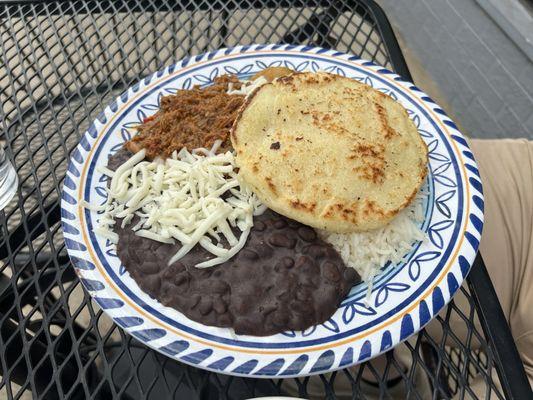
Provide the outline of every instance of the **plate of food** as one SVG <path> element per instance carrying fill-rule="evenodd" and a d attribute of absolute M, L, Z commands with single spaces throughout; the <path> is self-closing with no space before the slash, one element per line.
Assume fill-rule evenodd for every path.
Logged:
<path fill-rule="evenodd" d="M 381 354 L 420 330 L 447 304 L 466 276 L 475 257 L 483 225 L 482 181 L 466 141 L 445 112 L 418 88 L 385 68 L 351 55 L 315 47 L 282 45 L 256 45 L 224 49 L 185 59 L 139 81 L 111 103 L 91 125 L 72 154 L 64 182 L 61 207 L 62 226 L 67 250 L 84 287 L 111 319 L 139 341 L 172 358 L 197 367 L 228 374 L 258 377 L 303 376 L 331 371 L 356 364 Z"/>

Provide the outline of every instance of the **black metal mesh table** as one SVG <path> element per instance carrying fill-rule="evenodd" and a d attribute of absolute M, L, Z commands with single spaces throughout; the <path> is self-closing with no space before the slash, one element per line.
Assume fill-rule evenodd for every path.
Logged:
<path fill-rule="evenodd" d="M 112 98 L 146 75 L 191 54 L 239 44 L 279 42 L 316 45 L 353 53 L 392 69 L 410 80 L 410 75 L 385 15 L 371 0 L 341 2 L 269 0 L 228 1 L 186 1 L 126 0 L 118 1 L 29 2 L 0 1 L 0 138 L 18 173 L 20 182 L 17 196 L 0 214 L 0 397 L 17 398 L 29 394 L 35 398 L 202 398 L 222 398 L 239 399 L 263 395 L 292 394 L 332 398 L 342 397 L 337 384 L 341 379 L 348 383 L 346 398 L 393 398 L 400 386 L 408 398 L 478 398 L 469 387 L 474 379 L 482 380 L 482 398 L 526 398 L 530 393 L 521 364 L 495 294 L 480 257 L 476 261 L 465 288 L 460 289 L 470 306 L 466 314 L 452 302 L 435 321 L 444 336 L 439 342 L 423 331 L 388 354 L 385 370 L 366 363 L 359 369 L 349 369 L 321 377 L 282 381 L 245 379 L 213 374 L 180 364 L 148 349 L 116 327 L 82 289 L 66 254 L 59 222 L 59 200 L 67 159 L 88 125 Z M 458 338 L 450 327 L 450 319 L 458 319 L 468 330 L 467 339 Z M 361 376 L 366 369 L 378 384 L 374 386 Z M 498 390 L 494 382 L 498 374 L 504 390 Z M 484 329 L 477 330 L 473 323 L 478 317 Z M 429 386 L 423 389 L 419 382 L 421 376 Z"/>

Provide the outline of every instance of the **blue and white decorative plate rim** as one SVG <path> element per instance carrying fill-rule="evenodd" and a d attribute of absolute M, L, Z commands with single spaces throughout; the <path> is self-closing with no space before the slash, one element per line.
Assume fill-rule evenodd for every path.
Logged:
<path fill-rule="evenodd" d="M 234 375 L 261 377 L 303 376 L 331 371 L 361 362 L 388 350 L 421 329 L 445 306 L 464 280 L 476 256 L 483 224 L 483 198 L 481 181 L 474 158 L 465 139 L 440 107 L 414 85 L 386 69 L 352 55 L 315 47 L 286 45 L 252 45 L 223 49 L 184 59 L 138 82 L 112 102 L 91 125 L 72 154 L 65 177 L 61 205 L 62 225 L 66 247 L 82 283 L 95 300 L 116 323 L 143 343 L 172 358 L 201 368 Z M 397 100 L 405 107 L 429 148 L 429 165 L 423 229 L 427 232 L 427 240 L 416 245 L 406 261 L 396 266 L 388 265 L 376 279 L 369 305 L 364 302 L 365 284 L 356 285 L 329 321 L 301 332 L 287 332 L 267 337 L 237 336 L 229 329 L 204 326 L 165 306 L 143 293 L 122 266 L 116 255 L 115 246 L 94 234 L 97 213 L 83 208 L 81 199 L 95 205 L 105 201 L 105 177 L 95 169 L 95 165 L 106 165 L 108 156 L 119 150 L 123 142 L 131 138 L 134 126 L 157 111 L 162 96 L 200 84 L 209 84 L 215 77 L 225 73 L 234 73 L 244 78 L 266 67 L 282 65 L 297 70 L 322 70 L 354 78 L 372 86 Z"/>

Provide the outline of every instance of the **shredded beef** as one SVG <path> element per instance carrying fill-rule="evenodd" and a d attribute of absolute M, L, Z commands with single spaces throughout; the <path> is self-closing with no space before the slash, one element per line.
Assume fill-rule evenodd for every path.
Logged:
<path fill-rule="evenodd" d="M 229 148 L 229 131 L 244 100 L 244 96 L 227 94 L 228 87 L 230 82 L 236 90 L 241 87 L 237 77 L 229 75 L 224 75 L 215 79 L 213 85 L 202 88 L 197 86 L 190 90 L 178 90 L 176 95 L 162 97 L 160 110 L 152 116 L 145 119 L 144 123 L 137 127 L 138 133 L 132 140 L 126 143 L 125 147 L 132 152 L 136 152 L 143 148 L 146 149 L 147 157 L 152 159 L 158 156 L 165 158 L 170 156 L 174 151 L 178 151 L 185 147 L 190 150 L 201 147 L 210 148 L 216 140 L 223 140 L 222 149 Z"/>

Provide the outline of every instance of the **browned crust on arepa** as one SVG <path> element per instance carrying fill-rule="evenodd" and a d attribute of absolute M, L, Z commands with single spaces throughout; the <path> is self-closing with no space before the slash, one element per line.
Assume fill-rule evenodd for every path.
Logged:
<path fill-rule="evenodd" d="M 269 207 L 282 214 L 314 227 L 340 232 L 358 231 L 379 228 L 387 223 L 414 199 L 427 173 L 427 148 L 404 108 L 399 106 L 388 96 L 363 84 L 337 75 L 302 73 L 282 77 L 257 89 L 247 97 L 231 130 L 231 140 L 237 152 L 237 163 L 241 169 L 241 176 Z M 406 152 L 410 164 L 401 164 L 404 157 L 401 152 Z M 352 123 L 349 115 L 354 112 L 357 119 Z M 352 103 L 356 108 L 350 110 Z"/>

